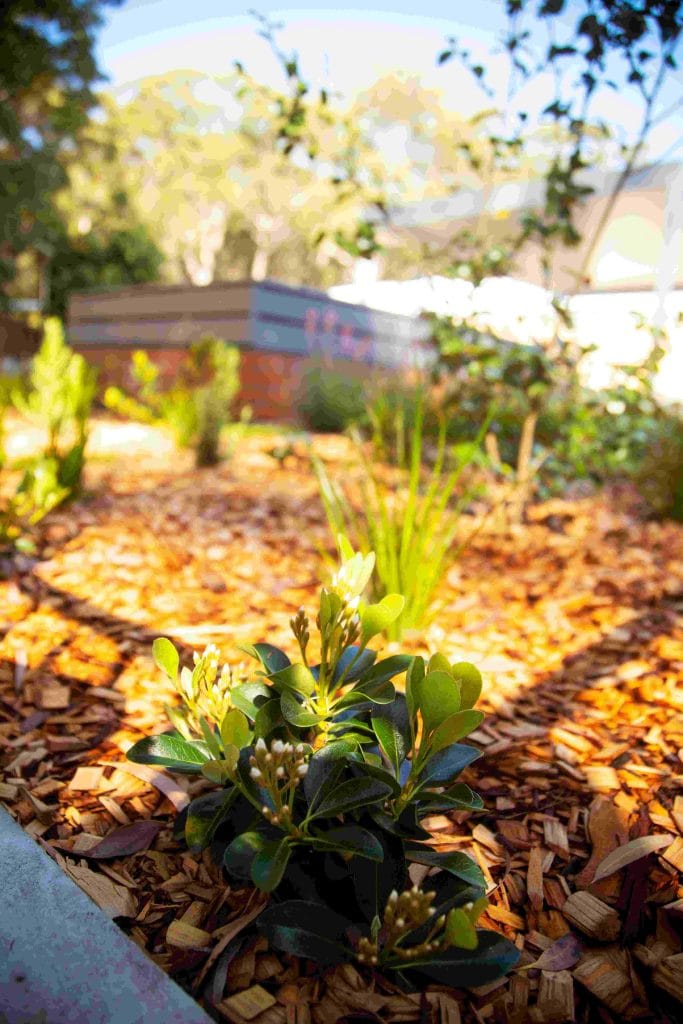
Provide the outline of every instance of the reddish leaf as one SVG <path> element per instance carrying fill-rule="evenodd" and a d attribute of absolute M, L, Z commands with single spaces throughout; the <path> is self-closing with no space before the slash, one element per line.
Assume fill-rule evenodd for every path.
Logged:
<path fill-rule="evenodd" d="M 568 933 L 557 940 L 543 952 L 537 961 L 530 966 L 537 969 L 554 972 L 570 969 L 579 961 L 583 951 L 583 946 L 577 937 L 573 933 Z"/>
<path fill-rule="evenodd" d="M 129 856 L 135 853 L 148 849 L 161 829 L 165 827 L 163 822 L 149 820 L 142 820 L 119 828 L 110 833 L 94 846 L 87 850 L 79 850 L 76 855 L 88 859 L 103 860 Z M 53 846 L 67 853 L 75 853 L 61 844 L 54 843 Z"/>

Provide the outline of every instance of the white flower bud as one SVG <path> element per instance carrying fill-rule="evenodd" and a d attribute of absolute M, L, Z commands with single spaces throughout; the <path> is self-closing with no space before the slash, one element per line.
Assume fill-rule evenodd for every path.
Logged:
<path fill-rule="evenodd" d="M 263 738 L 259 738 L 256 742 L 255 749 L 261 751 L 267 749 L 266 744 Z"/>
<path fill-rule="evenodd" d="M 272 753 L 276 754 L 280 754 L 284 751 L 285 747 L 282 741 L 276 738 L 271 744 L 271 749 Z"/>
<path fill-rule="evenodd" d="M 389 896 L 388 901 L 388 902 L 393 903 L 397 901 L 398 899 L 398 893 L 396 890 L 392 890 Z"/>
<path fill-rule="evenodd" d="M 405 926 L 405 919 L 400 917 L 395 922 L 397 927 L 400 928 L 404 928 Z"/>
<path fill-rule="evenodd" d="M 250 768 L 250 777 L 254 780 L 259 782 L 262 778 L 262 772 L 256 767 Z"/>
<path fill-rule="evenodd" d="M 302 764 L 297 767 L 296 772 L 297 775 L 302 778 L 305 777 L 308 771 L 308 764 Z"/>
<path fill-rule="evenodd" d="M 276 771 L 276 777 L 280 779 L 284 777 L 285 773 L 283 766 L 279 766 Z"/>

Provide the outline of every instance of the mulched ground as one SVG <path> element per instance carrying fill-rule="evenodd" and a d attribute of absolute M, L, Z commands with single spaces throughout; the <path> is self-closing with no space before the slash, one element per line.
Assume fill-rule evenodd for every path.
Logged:
<path fill-rule="evenodd" d="M 291 647 L 287 620 L 301 604 L 313 608 L 322 571 L 319 549 L 329 541 L 306 458 L 273 459 L 274 437 L 248 438 L 230 463 L 200 472 L 168 448 L 155 455 L 149 432 L 137 450 L 128 436 L 114 458 L 105 423 L 110 453 L 89 467 L 89 496 L 48 519 L 39 558 L 18 557 L 3 566 L 10 577 L 0 584 L 0 801 L 132 938 L 219 1020 L 265 1024 L 350 1021 L 602 1022 L 679 1020 L 683 998 L 683 714 L 683 528 L 644 521 L 628 492 L 535 506 L 529 524 L 504 537 L 485 525 L 440 590 L 441 611 L 423 637 L 408 637 L 402 648 L 418 651 L 440 648 L 454 660 L 470 659 L 484 671 L 486 721 L 472 738 L 484 752 L 466 779 L 484 796 L 486 812 L 433 816 L 431 825 L 438 848 L 463 850 L 477 859 L 490 883 L 492 905 L 485 923 L 506 933 L 521 949 L 520 967 L 501 984 L 473 992 L 437 990 L 407 996 L 382 977 L 349 966 L 321 975 L 312 964 L 269 952 L 250 928 L 263 903 L 252 890 L 231 890 L 206 855 L 195 859 L 172 840 L 172 816 L 207 785 L 125 762 L 123 751 L 141 735 L 166 728 L 162 704 L 171 697 L 150 661 L 151 641 L 158 634 L 172 635 L 189 652 L 212 640 L 234 664 L 236 642 L 265 640 Z M 332 472 L 345 459 L 345 442 L 331 437 L 316 443 Z M 616 850 L 618 870 L 595 882 L 602 861 Z"/>

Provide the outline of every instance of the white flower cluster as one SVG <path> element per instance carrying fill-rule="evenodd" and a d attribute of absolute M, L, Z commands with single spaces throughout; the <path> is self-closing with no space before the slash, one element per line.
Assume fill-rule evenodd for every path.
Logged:
<path fill-rule="evenodd" d="M 292 810 L 295 790 L 308 771 L 306 756 L 310 749 L 303 744 L 296 745 L 276 739 L 271 741 L 270 748 L 261 737 L 254 746 L 254 754 L 249 758 L 251 778 L 272 798 L 273 808 L 265 805 L 261 808 L 262 815 L 272 824 L 277 825 L 294 835 L 301 834 L 292 821 Z"/>
<path fill-rule="evenodd" d="M 251 778 L 262 784 L 267 776 L 272 776 L 276 779 L 301 779 L 307 774 L 308 766 L 305 760 L 306 747 L 302 744 L 294 745 L 277 739 L 273 740 L 269 748 L 261 737 L 256 742 L 254 749 L 255 753 L 250 759 L 250 772 Z"/>

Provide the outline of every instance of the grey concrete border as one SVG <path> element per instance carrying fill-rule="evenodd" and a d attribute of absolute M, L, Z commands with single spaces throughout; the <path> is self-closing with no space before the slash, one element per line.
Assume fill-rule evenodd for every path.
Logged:
<path fill-rule="evenodd" d="M 15 822 L 0 805 L 0 1023 L 29 1024 L 33 1020 L 46 1024 L 212 1024 L 206 1013 L 131 941 Z"/>

